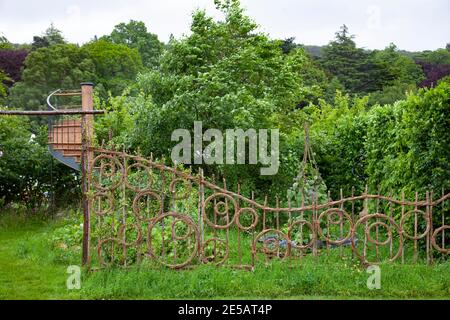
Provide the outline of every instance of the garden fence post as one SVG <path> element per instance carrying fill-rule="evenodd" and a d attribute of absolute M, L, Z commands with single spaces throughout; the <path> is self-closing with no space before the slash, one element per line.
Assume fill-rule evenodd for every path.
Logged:
<path fill-rule="evenodd" d="M 90 166 L 92 165 L 93 155 L 92 147 L 93 131 L 93 114 L 83 114 L 82 117 L 82 184 L 83 206 L 83 240 L 82 265 L 89 265 L 90 261 L 90 223 L 91 203 L 88 196 L 91 170 Z M 82 101 L 82 111 L 93 111 L 93 83 L 81 83 Z"/>

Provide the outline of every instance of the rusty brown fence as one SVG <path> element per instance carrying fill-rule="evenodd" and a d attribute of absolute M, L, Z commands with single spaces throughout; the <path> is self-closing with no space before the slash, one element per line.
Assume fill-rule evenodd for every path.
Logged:
<path fill-rule="evenodd" d="M 430 192 L 411 200 L 378 194 L 370 194 L 366 191 L 358 195 L 353 193 L 345 198 L 341 191 L 339 199 L 318 200 L 317 194 L 312 192 L 301 199 L 301 203 L 275 198 L 257 202 L 253 193 L 245 196 L 241 194 L 239 184 L 231 192 L 224 181 L 207 180 L 201 172 L 195 175 L 190 172 L 169 167 L 152 160 L 119 152 L 92 148 L 94 155 L 88 176 L 88 197 L 92 215 L 90 219 L 90 264 L 99 266 L 118 265 L 126 266 L 147 261 L 156 261 L 169 268 L 180 268 L 200 264 L 224 265 L 252 269 L 258 262 L 276 259 L 295 261 L 323 255 L 353 256 L 365 264 L 384 261 L 417 262 L 422 261 L 430 263 L 439 259 L 445 259 L 450 251 L 446 246 L 449 211 L 447 203 L 450 195 L 442 193 L 437 196 Z"/>

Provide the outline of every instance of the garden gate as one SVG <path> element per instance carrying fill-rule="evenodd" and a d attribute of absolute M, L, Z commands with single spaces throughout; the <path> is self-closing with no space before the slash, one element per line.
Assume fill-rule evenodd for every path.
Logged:
<path fill-rule="evenodd" d="M 450 194 L 443 194 L 438 200 L 433 200 L 433 193 L 427 192 L 424 200 L 419 200 L 417 193 L 413 202 L 377 194 L 365 193 L 344 198 L 341 191 L 341 198 L 320 203 L 313 192 L 298 206 L 290 205 L 281 208 L 279 199 L 274 200 L 277 205 L 270 207 L 266 196 L 263 204 L 256 202 L 253 192 L 249 198 L 241 194 L 239 184 L 235 193 L 227 188 L 225 179 L 220 182 L 206 180 L 201 170 L 197 175 L 167 166 L 154 160 L 115 151 L 93 148 L 94 157 L 89 178 L 90 191 L 89 197 L 95 221 L 92 235 L 96 242 L 95 261 L 102 266 L 113 264 L 127 265 L 149 259 L 172 268 L 180 268 L 199 263 L 206 263 L 252 269 L 258 260 L 266 261 L 271 259 L 300 260 L 309 255 L 332 254 L 357 256 L 365 265 L 386 259 L 393 261 L 398 259 L 416 261 L 423 258 L 430 264 L 440 254 L 448 254 L 450 249 L 446 248 L 445 230 L 450 228 L 444 221 L 448 212 L 446 202 Z"/>

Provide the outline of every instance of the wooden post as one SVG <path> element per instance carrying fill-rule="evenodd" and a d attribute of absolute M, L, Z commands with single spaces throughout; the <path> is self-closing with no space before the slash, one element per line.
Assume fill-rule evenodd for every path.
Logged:
<path fill-rule="evenodd" d="M 91 149 L 93 138 L 93 114 L 84 114 L 82 117 L 82 181 L 83 207 L 83 214 L 84 218 L 83 229 L 83 241 L 82 266 L 89 265 L 90 261 L 90 221 L 91 203 L 88 196 L 91 168 L 90 168 L 93 157 L 93 153 Z M 81 83 L 82 99 L 82 111 L 93 111 L 93 83 Z"/>

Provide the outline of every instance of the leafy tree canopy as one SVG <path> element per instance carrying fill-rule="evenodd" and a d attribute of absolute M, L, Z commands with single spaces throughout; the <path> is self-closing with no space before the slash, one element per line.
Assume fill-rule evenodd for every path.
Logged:
<path fill-rule="evenodd" d="M 425 74 L 425 78 L 419 85 L 419 87 L 433 87 L 443 78 L 450 76 L 450 64 L 437 64 L 420 61 L 418 63 L 422 68 Z"/>
<path fill-rule="evenodd" d="M 120 95 L 125 88 L 136 78 L 138 72 L 142 70 L 142 61 L 137 49 L 131 49 L 125 45 L 112 43 L 102 39 L 88 43 L 82 47 L 83 51 L 86 56 L 92 60 L 95 66 L 95 79 L 98 91 L 106 98 L 106 92 L 110 91 L 114 95 Z"/>
<path fill-rule="evenodd" d="M 16 50 L 8 49 L 6 50 L 0 50 L 0 70 L 3 70 L 10 78 L 8 85 L 12 85 L 15 81 L 16 82 L 20 81 L 21 77 L 22 69 L 24 65 L 25 58 L 26 58 L 29 52 L 26 50 Z"/>
<path fill-rule="evenodd" d="M 340 31 L 336 33 L 336 38 L 323 48 L 323 54 L 320 60 L 322 65 L 329 73 L 332 77 L 336 77 L 339 82 L 347 92 L 365 94 L 382 90 L 399 84 L 402 86 L 412 84 L 416 85 L 424 79 L 420 66 L 416 65 L 412 59 L 400 53 L 394 44 L 383 50 L 368 51 L 361 48 L 357 48 L 354 40 L 354 36 L 350 35 L 347 27 L 343 25 Z"/>
<path fill-rule="evenodd" d="M 443 48 L 432 51 L 426 51 L 414 54 L 414 59 L 415 59 L 420 62 L 424 62 L 436 64 L 441 64 L 450 65 L 450 51 L 447 49 L 441 49 Z"/>
<path fill-rule="evenodd" d="M 31 52 L 24 61 L 25 68 L 22 75 L 22 80 L 14 85 L 11 90 L 10 98 L 10 105 L 15 108 L 36 109 L 45 108 L 47 95 L 52 91 L 59 88 L 66 89 L 78 88 L 80 83 L 89 79 L 95 79 L 95 66 L 93 62 L 86 51 L 73 44 L 60 44 L 47 47 L 41 48 Z"/>
<path fill-rule="evenodd" d="M 76 201 L 75 195 L 79 194 L 79 180 L 71 169 L 53 160 L 47 149 L 47 134 L 46 127 L 41 127 L 33 134 L 31 130 L 32 125 L 29 117 L 9 116 L 0 118 L 0 201 L 4 203 L 15 201 L 23 201 L 28 207 L 32 208 L 48 203 L 51 192 L 55 192 L 58 206 L 67 205 Z"/>
<path fill-rule="evenodd" d="M 0 70 L 0 99 L 6 97 L 7 93 L 7 89 L 5 84 L 3 84 L 11 79 L 6 75 L 6 74 L 4 71 Z"/>
<path fill-rule="evenodd" d="M 158 40 L 158 36 L 147 31 L 147 28 L 144 23 L 140 21 L 130 20 L 130 22 L 117 24 L 109 36 L 107 36 L 101 38 L 112 42 L 116 44 L 123 44 L 131 48 L 134 48 L 138 50 L 142 58 L 143 65 L 148 68 L 153 68 L 158 65 L 159 59 L 164 47 L 162 43 Z"/>
<path fill-rule="evenodd" d="M 192 129 L 195 120 L 203 121 L 203 129 L 214 128 L 222 129 L 233 128 L 280 128 L 283 132 L 292 127 L 302 128 L 303 111 L 297 106 L 306 105 L 320 95 L 325 77 L 323 73 L 302 49 L 293 50 L 288 54 L 284 54 L 281 48 L 281 41 L 272 41 L 264 34 L 257 31 L 257 25 L 243 11 L 238 1 L 216 1 L 217 8 L 222 11 L 225 17 L 224 21 L 215 21 L 203 11 L 194 12 L 191 27 L 191 35 L 180 40 L 171 40 L 166 53 L 162 56 L 160 70 L 141 74 L 138 79 L 137 88 L 140 94 L 134 103 L 134 111 L 137 112 L 135 130 L 130 141 L 133 148 L 139 148 L 146 154 L 153 152 L 156 156 L 169 155 L 172 145 L 171 134 L 174 129 L 181 128 Z M 238 168 L 230 166 L 221 170 L 239 170 L 232 176 L 247 176 L 249 181 L 254 180 L 255 172 L 258 168 Z"/>
<path fill-rule="evenodd" d="M 67 43 L 64 38 L 61 31 L 54 26 L 52 22 L 51 24 L 41 36 L 33 36 L 32 50 L 36 50 L 40 48 L 51 46 L 59 44 L 65 44 Z"/>
<path fill-rule="evenodd" d="M 372 82 L 370 72 L 368 73 L 373 66 L 369 62 L 369 54 L 362 49 L 356 47 L 356 43 L 354 41 L 354 36 L 349 34 L 347 26 L 343 25 L 340 30 L 335 35 L 335 40 L 331 41 L 328 45 L 323 48 L 323 55 L 321 59 L 321 62 L 323 66 L 331 75 L 336 77 L 348 92 L 365 92 L 370 91 L 371 88 L 366 86 Z"/>
<path fill-rule="evenodd" d="M 424 79 L 424 76 L 420 66 L 416 64 L 413 60 L 399 53 L 397 47 L 391 43 L 386 49 L 379 51 L 375 51 L 374 58 L 374 62 L 381 67 L 385 75 L 386 81 L 382 84 L 385 86 L 391 86 L 396 83 L 411 84 L 416 85 Z"/>
<path fill-rule="evenodd" d="M 3 36 L 1 32 L 0 33 L 0 50 L 7 49 L 11 49 L 12 47 L 11 43 L 10 43 L 4 35 Z"/>

